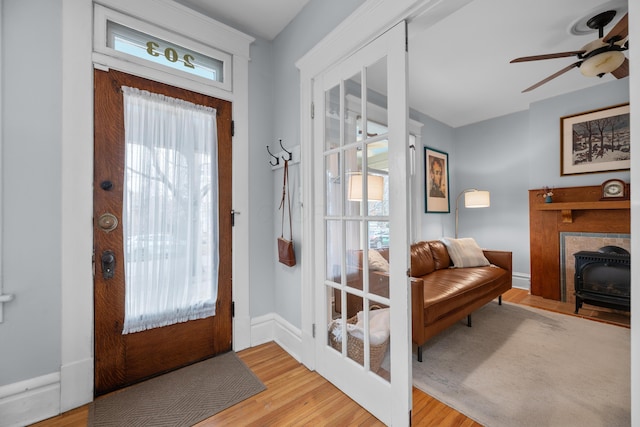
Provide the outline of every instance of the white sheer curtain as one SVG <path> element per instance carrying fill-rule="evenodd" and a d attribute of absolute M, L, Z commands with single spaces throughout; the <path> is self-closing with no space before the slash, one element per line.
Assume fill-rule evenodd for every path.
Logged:
<path fill-rule="evenodd" d="M 215 315 L 218 273 L 218 211 L 216 110 L 134 88 L 123 87 L 124 96 L 125 154 L 125 167 L 123 217 L 123 240 L 125 256 L 125 318 L 123 334 L 135 332 Z"/>

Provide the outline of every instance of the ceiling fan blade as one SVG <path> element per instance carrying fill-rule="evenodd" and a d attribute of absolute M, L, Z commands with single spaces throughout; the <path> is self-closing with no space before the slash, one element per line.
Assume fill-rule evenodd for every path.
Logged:
<path fill-rule="evenodd" d="M 611 39 L 614 39 L 614 42 L 625 39 L 628 34 L 628 14 L 625 14 L 623 17 L 602 40 L 606 43 L 609 43 Z"/>
<path fill-rule="evenodd" d="M 564 68 L 550 76 L 541 81 L 522 91 L 522 93 L 528 92 L 540 86 L 561 75 L 567 72 L 573 68 L 578 67 L 582 62 L 583 61 L 578 61 Z"/>
<path fill-rule="evenodd" d="M 509 62 L 514 63 L 532 61 L 550 59 L 560 58 L 564 57 L 577 56 L 585 53 L 585 50 L 578 50 L 580 51 L 558 52 L 560 53 L 547 54 L 531 56 L 516 58 Z"/>
<path fill-rule="evenodd" d="M 615 70 L 610 73 L 618 79 L 619 79 L 627 77 L 629 74 L 629 62 L 628 58 L 625 58 L 625 59 L 621 66 L 619 67 Z"/>

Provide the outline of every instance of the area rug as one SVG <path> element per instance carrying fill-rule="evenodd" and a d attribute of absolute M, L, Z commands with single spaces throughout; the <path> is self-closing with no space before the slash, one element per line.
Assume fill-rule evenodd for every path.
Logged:
<path fill-rule="evenodd" d="M 630 426 L 630 329 L 519 305 L 492 302 L 473 314 L 473 325 L 470 329 L 462 321 L 432 339 L 424 346 L 422 363 L 413 360 L 413 385 L 487 427 L 507 426 L 511 427 L 526 426 Z"/>
<path fill-rule="evenodd" d="M 96 399 L 89 407 L 88 426 L 172 426 L 191 426 L 264 390 L 265 386 L 234 352 L 229 352 L 180 369 Z"/>

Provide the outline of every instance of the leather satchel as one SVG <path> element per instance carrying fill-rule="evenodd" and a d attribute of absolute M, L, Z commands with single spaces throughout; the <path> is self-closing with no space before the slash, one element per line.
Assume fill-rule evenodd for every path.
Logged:
<path fill-rule="evenodd" d="M 284 167 L 283 192 L 280 207 L 282 210 L 282 230 L 281 235 L 277 240 L 279 262 L 290 267 L 295 266 L 296 262 L 294 246 L 292 239 L 292 226 L 291 213 L 290 198 L 288 190 L 288 160 L 285 160 Z M 285 208 L 284 210 L 285 200 L 288 208 L 290 231 L 290 240 L 284 239 L 284 226 Z"/>

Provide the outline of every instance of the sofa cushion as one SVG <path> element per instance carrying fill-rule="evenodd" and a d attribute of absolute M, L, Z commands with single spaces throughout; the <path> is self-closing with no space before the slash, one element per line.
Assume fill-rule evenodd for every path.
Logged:
<path fill-rule="evenodd" d="M 418 277 L 429 274 L 435 270 L 435 265 L 430 247 L 427 242 L 419 242 L 411 245 L 411 269 L 410 273 L 412 277 Z"/>
<path fill-rule="evenodd" d="M 509 279 L 506 270 L 496 267 L 481 267 L 458 269 L 439 270 L 421 277 L 424 283 L 424 321 L 425 325 L 433 323 L 439 319 L 461 310 L 478 299 L 493 292 Z"/>
<path fill-rule="evenodd" d="M 373 271 L 378 271 L 389 272 L 389 263 L 378 251 L 373 249 L 369 249 L 368 253 L 368 257 L 369 269 Z"/>
<path fill-rule="evenodd" d="M 451 264 L 451 260 L 448 252 L 446 247 L 443 242 L 436 240 L 430 241 L 428 243 L 430 247 L 434 262 L 435 270 L 445 269 L 449 268 Z"/>
<path fill-rule="evenodd" d="M 455 267 L 460 268 L 486 266 L 490 264 L 484 255 L 482 249 L 477 244 L 473 238 L 463 238 L 457 239 L 447 238 L 443 238 L 442 241 L 445 245 L 448 251 L 450 257 Z"/>

